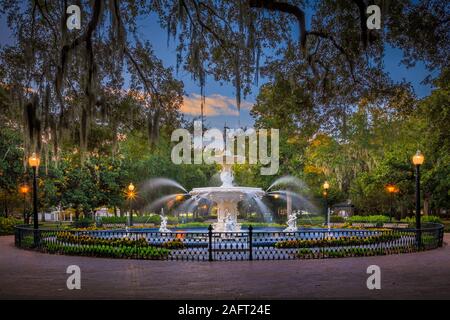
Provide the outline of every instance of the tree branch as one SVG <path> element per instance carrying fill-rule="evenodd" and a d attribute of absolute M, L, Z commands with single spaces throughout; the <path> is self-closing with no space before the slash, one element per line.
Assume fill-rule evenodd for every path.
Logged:
<path fill-rule="evenodd" d="M 307 33 L 306 28 L 305 15 L 303 11 L 298 7 L 284 2 L 280 2 L 273 0 L 249 0 L 249 4 L 250 8 L 259 8 L 266 9 L 270 11 L 282 12 L 294 15 L 297 19 L 299 24 L 300 38 L 300 44 L 303 51 L 306 51 L 306 39 Z"/>
<path fill-rule="evenodd" d="M 307 36 L 311 35 L 314 36 L 326 39 L 328 39 L 333 45 L 346 59 L 349 65 L 350 69 L 350 73 L 354 81 L 357 82 L 357 81 L 354 75 L 354 67 L 353 62 L 351 58 L 345 49 L 337 43 L 333 36 L 330 35 L 323 32 L 315 31 L 311 31 L 307 33 Z"/>
<path fill-rule="evenodd" d="M 62 87 L 62 83 L 65 76 L 65 69 L 71 52 L 77 48 L 77 47 L 91 38 L 99 23 L 100 17 L 102 10 L 102 0 L 95 0 L 93 9 L 93 13 L 92 17 L 84 34 L 78 37 L 70 44 L 64 45 L 61 51 L 61 59 L 60 64 L 58 67 L 56 79 L 56 91 L 60 94 Z"/>
<path fill-rule="evenodd" d="M 353 0 L 354 3 L 358 6 L 360 18 L 361 39 L 365 49 L 367 47 L 368 37 L 368 31 L 366 23 L 366 12 L 367 6 L 364 0 Z"/>

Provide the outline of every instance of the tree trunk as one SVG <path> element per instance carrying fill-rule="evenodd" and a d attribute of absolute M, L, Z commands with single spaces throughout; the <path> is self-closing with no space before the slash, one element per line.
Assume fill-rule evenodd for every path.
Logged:
<path fill-rule="evenodd" d="M 430 209 L 429 207 L 430 203 L 429 198 L 427 195 L 425 198 L 424 196 L 423 207 L 424 215 L 429 215 L 429 209 Z"/>

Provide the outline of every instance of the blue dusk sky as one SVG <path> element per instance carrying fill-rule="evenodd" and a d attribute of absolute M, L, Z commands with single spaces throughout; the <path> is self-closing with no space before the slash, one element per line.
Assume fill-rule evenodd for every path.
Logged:
<path fill-rule="evenodd" d="M 259 88 L 255 86 L 251 95 L 246 97 L 239 113 L 236 106 L 234 86 L 230 83 L 222 84 L 216 81 L 212 77 L 208 77 L 205 88 L 206 102 L 206 122 L 208 126 L 222 128 L 226 124 L 233 129 L 240 126 L 252 126 L 253 120 L 249 113 L 252 105 L 256 100 Z M 422 62 L 418 62 L 414 68 L 406 68 L 401 62 L 403 55 L 401 50 L 387 47 L 385 53 L 385 70 L 389 72 L 392 79 L 399 82 L 405 80 L 411 83 L 418 97 L 423 97 L 429 94 L 432 88 L 421 83 L 430 73 Z M 162 60 L 165 66 L 175 68 L 176 62 L 176 44 L 173 40 L 167 41 L 167 32 L 161 28 L 156 15 L 151 15 L 139 20 L 138 35 L 143 40 L 148 40 L 152 43 L 156 56 Z M 200 115 L 200 85 L 193 80 L 190 74 L 180 68 L 175 77 L 184 82 L 186 96 L 182 111 L 187 119 Z M 0 46 L 11 44 L 13 40 L 4 16 L 0 16 Z M 259 86 L 263 85 L 267 80 L 263 78 L 259 80 Z M 307 17 L 311 15 L 311 12 L 307 12 Z M 295 30 L 293 37 L 297 36 Z"/>

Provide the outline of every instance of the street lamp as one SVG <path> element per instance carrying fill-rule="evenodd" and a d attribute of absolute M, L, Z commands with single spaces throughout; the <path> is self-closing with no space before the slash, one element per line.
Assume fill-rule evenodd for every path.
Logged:
<path fill-rule="evenodd" d="M 127 198 L 129 201 L 129 226 L 131 226 L 133 225 L 132 218 L 132 214 L 131 201 L 135 199 L 136 198 L 136 194 L 135 187 L 132 182 L 131 182 L 127 188 Z"/>
<path fill-rule="evenodd" d="M 30 190 L 28 186 L 29 185 L 24 184 L 19 187 L 19 193 L 23 195 L 24 200 L 23 207 L 24 205 L 23 212 L 24 224 L 28 224 L 28 217 L 26 213 L 26 199 L 27 195 Z"/>
<path fill-rule="evenodd" d="M 39 227 L 38 222 L 38 204 L 37 191 L 38 193 L 37 186 L 37 168 L 38 168 L 40 164 L 40 160 L 39 156 L 35 153 L 32 153 L 28 160 L 29 166 L 32 168 L 33 172 L 33 211 L 34 233 L 34 244 L 37 248 L 39 242 L 38 239 L 38 233 L 37 231 Z"/>
<path fill-rule="evenodd" d="M 325 206 L 327 221 L 327 226 L 329 229 L 330 225 L 330 218 L 328 204 L 328 191 L 330 187 L 330 183 L 329 185 L 328 181 L 325 181 L 323 185 L 323 194 L 325 201 Z"/>
<path fill-rule="evenodd" d="M 390 221 L 391 223 L 394 211 L 393 206 L 393 198 L 395 193 L 398 193 L 399 190 L 397 186 L 393 184 L 388 184 L 386 187 L 386 191 L 389 193 L 390 197 Z"/>
<path fill-rule="evenodd" d="M 424 157 L 422 153 L 418 150 L 414 156 L 413 155 L 412 161 L 415 167 L 416 174 L 415 175 L 415 194 L 416 214 L 416 221 L 417 237 L 416 241 L 417 241 L 418 248 L 420 249 L 422 244 L 421 233 L 421 223 L 420 200 L 420 167 L 423 163 L 424 161 Z"/>

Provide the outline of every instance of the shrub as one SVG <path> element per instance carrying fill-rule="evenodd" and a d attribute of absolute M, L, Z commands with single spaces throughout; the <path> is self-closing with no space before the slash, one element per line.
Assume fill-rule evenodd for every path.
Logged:
<path fill-rule="evenodd" d="M 0 218 L 0 235 L 10 235 L 14 234 L 14 226 L 22 223 L 22 221 L 13 217 L 7 217 L 9 218 L 1 217 Z"/>
<path fill-rule="evenodd" d="M 92 226 L 93 226 L 94 222 L 92 219 L 87 218 L 83 218 L 73 222 L 72 225 L 72 227 L 77 228 L 88 228 Z"/>
<path fill-rule="evenodd" d="M 333 223 L 343 223 L 345 222 L 345 218 L 340 216 L 335 215 L 331 215 L 333 216 L 330 216 L 330 222 Z"/>
<path fill-rule="evenodd" d="M 150 224 L 159 225 L 161 221 L 161 219 L 159 215 L 153 214 L 154 215 L 137 216 L 133 216 L 133 223 L 142 223 L 142 224 L 146 223 Z M 128 217 L 119 217 L 113 216 L 115 217 L 102 217 L 101 219 L 101 223 L 104 224 L 126 224 L 128 221 Z M 179 223 L 177 217 L 169 216 L 168 219 L 168 223 L 172 225 Z"/>
<path fill-rule="evenodd" d="M 189 223 L 185 223 L 179 224 L 178 223 L 177 228 L 208 228 L 210 224 L 211 223 L 201 222 L 187 222 Z"/>
<path fill-rule="evenodd" d="M 325 247 L 331 247 L 352 246 L 367 245 L 387 242 L 395 240 L 401 237 L 399 234 L 389 233 L 385 233 L 366 237 L 346 236 L 335 238 L 309 239 L 291 240 L 280 241 L 274 244 L 276 248 L 302 248 Z"/>
<path fill-rule="evenodd" d="M 109 238 L 95 237 L 88 235 L 76 235 L 70 232 L 61 231 L 56 234 L 56 239 L 61 242 L 65 243 L 81 245 L 104 245 L 116 247 L 121 246 L 138 246 L 142 247 L 145 246 L 149 246 L 147 239 L 143 237 L 138 239 L 120 238 Z"/>
<path fill-rule="evenodd" d="M 45 251 L 49 253 L 56 254 L 56 253 L 69 255 L 92 256 L 98 257 L 117 258 L 153 259 L 158 260 L 167 258 L 169 251 L 163 248 L 157 248 L 148 246 L 146 247 L 115 246 L 101 245 L 90 245 L 86 246 L 72 245 L 60 243 L 47 243 L 45 246 Z"/>
<path fill-rule="evenodd" d="M 378 225 L 376 226 L 380 226 L 390 221 L 390 217 L 382 215 L 371 215 L 369 216 L 352 216 L 347 220 L 351 223 L 372 223 Z"/>
<path fill-rule="evenodd" d="M 170 249 L 183 249 L 186 247 L 181 239 L 173 239 L 175 240 L 170 240 L 165 242 L 161 245 L 163 248 Z"/>
<path fill-rule="evenodd" d="M 285 226 L 284 224 L 280 224 L 272 222 L 270 223 L 265 222 L 253 223 L 245 222 L 241 224 L 242 229 L 249 229 L 247 228 L 251 225 L 254 228 L 271 228 L 269 227 L 278 228 L 284 228 Z"/>
<path fill-rule="evenodd" d="M 436 216 L 430 216 L 426 215 L 421 217 L 421 221 L 424 223 L 442 223 L 442 221 L 440 217 Z M 407 217 L 401 220 L 401 222 L 402 222 L 410 224 L 415 224 L 416 220 L 415 217 Z"/>

